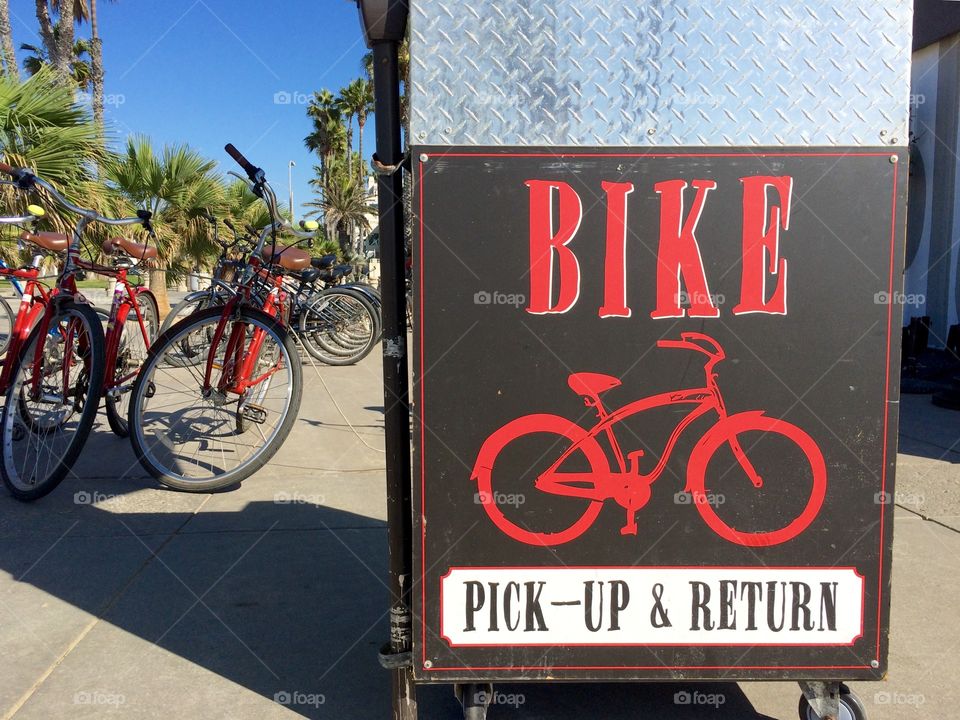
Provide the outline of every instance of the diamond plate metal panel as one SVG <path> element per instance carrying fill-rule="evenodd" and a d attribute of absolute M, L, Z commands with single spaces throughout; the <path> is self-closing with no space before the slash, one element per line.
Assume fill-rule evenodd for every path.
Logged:
<path fill-rule="evenodd" d="M 411 141 L 418 145 L 686 146 L 865 146 L 906 145 L 910 78 L 912 1 L 906 0 L 787 3 L 756 0 L 657 0 L 650 2 L 607 0 L 482 0 L 471 3 L 458 0 L 411 0 Z"/>

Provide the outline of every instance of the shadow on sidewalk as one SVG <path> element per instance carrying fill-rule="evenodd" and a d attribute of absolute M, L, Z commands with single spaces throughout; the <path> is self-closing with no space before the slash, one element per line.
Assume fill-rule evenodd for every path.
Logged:
<path fill-rule="evenodd" d="M 8 497 L 0 498 L 0 569 L 21 582 L 102 619 L 37 691 L 36 700 L 59 717 L 76 710 L 73 694 L 96 687 L 116 690 L 152 712 L 170 703 L 194 702 L 199 713 L 215 705 L 232 717 L 247 716 L 226 704 L 236 699 L 236 689 L 184 668 L 180 658 L 309 718 L 389 718 L 389 674 L 377 665 L 377 651 L 388 636 L 386 531 L 382 521 L 309 502 L 249 502 L 238 512 L 137 512 L 142 481 L 73 481 L 39 503 L 24 506 Z M 491 717 L 552 718 L 729 718 L 761 720 L 736 684 L 704 683 L 693 685 L 657 684 L 512 684 L 496 685 Z M 461 718 L 451 685 L 421 687 L 421 718 Z M 36 651 L 25 629 L 15 634 L 17 648 L 5 648 L 5 656 L 24 656 Z M 175 508 L 192 496 L 170 493 L 159 500 Z M 714 704 L 683 704 L 698 693 Z M 30 608 L 47 601 L 31 591 Z M 147 499 L 156 508 L 157 496 Z"/>

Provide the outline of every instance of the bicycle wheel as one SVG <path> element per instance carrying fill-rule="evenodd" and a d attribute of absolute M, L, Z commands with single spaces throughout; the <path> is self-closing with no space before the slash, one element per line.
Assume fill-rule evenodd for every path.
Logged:
<path fill-rule="evenodd" d="M 10 345 L 15 318 L 15 314 L 6 299 L 0 297 L 0 356 L 5 355 Z"/>
<path fill-rule="evenodd" d="M 766 547 L 786 542 L 803 532 L 812 522 L 821 508 L 826 494 L 827 474 L 823 455 L 814 440 L 800 428 L 782 420 L 764 416 L 758 412 L 744 412 L 732 416 L 705 436 L 692 453 L 688 466 L 688 484 L 694 504 L 705 522 L 714 532 L 731 542 L 750 547 Z M 761 487 L 755 487 L 734 454 L 730 442 L 734 438 L 763 482 Z"/>
<path fill-rule="evenodd" d="M 27 501 L 46 495 L 62 481 L 75 462 L 92 427 L 98 406 L 105 368 L 104 341 L 101 323 L 93 309 L 86 305 L 64 301 L 53 311 L 48 332 L 41 334 L 42 323 L 37 326 L 16 359 L 0 421 L 0 438 L 2 445 L 0 472 L 4 483 L 17 499 Z"/>
<path fill-rule="evenodd" d="M 336 288 L 323 291 L 308 300 L 306 306 L 300 314 L 298 335 L 309 354 L 325 364 L 342 366 L 356 363 L 367 355 L 375 345 L 379 334 L 379 322 L 377 314 L 371 303 L 359 293 Z"/>
<path fill-rule="evenodd" d="M 290 432 L 301 402 L 302 374 L 296 347 L 286 331 L 272 316 L 247 307 L 225 319 L 222 335 L 216 337 L 223 310 L 209 307 L 180 322 L 157 338 L 134 384 L 129 403 L 128 421 L 132 446 L 142 466 L 167 487 L 185 491 L 206 492 L 236 484 L 253 474 L 274 455 Z M 182 344 L 192 336 L 211 337 L 204 362 L 179 366 L 168 361 L 168 355 L 180 353 Z M 238 369 L 245 360 L 250 367 L 245 390 L 237 386 L 243 372 Z M 203 388 L 208 357 L 213 361 L 209 388 Z M 237 414 L 241 413 L 246 427 L 238 429 Z"/>
<path fill-rule="evenodd" d="M 565 418 L 547 413 L 521 417 L 508 423 L 487 438 L 480 451 L 472 476 L 479 483 L 475 502 L 481 505 L 498 528 L 514 540 L 536 546 L 554 546 L 574 540 L 590 527 L 602 509 L 603 501 L 557 495 L 539 490 L 535 485 L 536 479 L 573 445 L 578 448 L 556 469 L 560 472 L 590 472 L 599 477 L 610 472 L 603 449 L 584 429 Z"/>
<path fill-rule="evenodd" d="M 115 386 L 106 391 L 104 397 L 105 410 L 110 428 L 117 437 L 127 437 L 129 433 L 127 420 L 130 392 L 132 388 L 133 380 L 130 376 L 137 371 L 146 359 L 150 344 L 158 334 L 159 314 L 157 301 L 150 291 L 142 290 L 135 295 L 147 334 L 146 342 L 136 314 L 131 305 L 117 341 L 117 348 L 112 380 Z"/>

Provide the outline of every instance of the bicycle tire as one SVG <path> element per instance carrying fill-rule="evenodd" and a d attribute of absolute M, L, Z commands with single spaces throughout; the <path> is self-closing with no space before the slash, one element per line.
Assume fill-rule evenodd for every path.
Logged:
<path fill-rule="evenodd" d="M 703 438 L 694 449 L 689 460 L 687 485 L 691 492 L 692 502 L 709 528 L 728 541 L 748 547 L 768 547 L 786 542 L 801 534 L 814 520 L 823 504 L 826 495 L 827 479 L 826 465 L 821 451 L 813 439 L 796 425 L 752 411 L 732 415 Z M 761 439 L 776 436 L 786 439 L 802 452 L 810 466 L 811 490 L 801 513 L 781 527 L 760 531 L 735 528 L 731 521 L 723 519 L 711 500 L 711 495 L 721 496 L 726 494 L 716 485 L 708 492 L 706 476 L 709 464 L 718 450 L 729 443 L 730 438 L 738 438 L 745 433 L 761 433 Z M 743 477 L 732 477 L 729 481 L 742 486 L 747 493 L 760 493 Z M 782 452 L 777 454 L 778 462 L 783 463 Z M 751 514 L 756 515 L 754 504 L 750 503 Z M 753 445 L 748 445 L 743 452 L 749 453 Z M 723 473 L 718 480 L 723 480 L 728 473 Z M 769 485 L 769 476 L 763 485 Z"/>
<path fill-rule="evenodd" d="M 506 493 L 495 490 L 493 472 L 501 453 L 515 441 L 538 434 L 557 437 L 550 445 L 558 458 L 568 445 L 576 445 L 593 473 L 598 476 L 609 473 L 609 464 L 599 443 L 578 425 L 563 417 L 550 414 L 535 414 L 518 418 L 501 427 L 487 438 L 481 448 L 471 477 L 477 482 L 478 492 L 475 501 L 481 505 L 498 529 L 513 540 L 540 547 L 560 545 L 576 539 L 594 523 L 603 507 L 602 500 L 556 496 L 556 502 L 571 510 L 572 521 L 565 520 L 559 524 L 567 526 L 560 529 L 536 530 L 528 522 L 514 522 L 501 506 L 501 499 L 508 501 L 514 495 L 525 498 L 513 511 L 519 518 L 529 492 L 545 497 L 550 493 L 535 489 L 520 488 L 520 493 Z M 525 515 L 534 524 L 548 517 L 531 503 L 529 509 L 523 508 Z M 539 475 L 531 464 L 529 456 L 519 463 L 529 472 Z M 544 459 L 543 453 L 538 452 L 531 454 L 535 461 Z M 566 443 L 559 451 L 555 449 L 560 442 Z"/>
<path fill-rule="evenodd" d="M 67 339 L 71 341 L 70 356 L 76 355 L 76 367 L 82 367 L 71 387 L 56 389 L 62 396 L 74 398 L 64 416 L 64 422 L 38 422 L 39 416 L 31 416 L 30 402 L 49 405 L 52 392 L 36 401 L 25 396 L 24 387 L 33 364 L 42 323 L 38 323 L 16 359 L 0 420 L 0 475 L 7 488 L 16 499 L 23 501 L 35 500 L 47 494 L 60 484 L 75 463 L 92 428 L 98 407 L 105 368 L 104 340 L 102 326 L 96 312 L 89 305 L 63 300 L 54 311 L 48 327 L 58 327 L 65 323 L 59 367 L 48 368 L 47 361 L 56 362 L 57 334 L 44 333 L 44 342 L 50 346 L 42 352 L 41 376 L 45 378 L 62 378 L 62 359 Z M 56 440 L 54 433 L 63 434 L 66 439 L 56 447 L 50 447 L 50 457 L 40 462 L 41 438 Z"/>
<path fill-rule="evenodd" d="M 117 338 L 116 366 L 114 370 L 115 379 L 119 379 L 132 370 L 131 362 L 135 362 L 138 368 L 144 362 L 150 346 L 144 347 L 136 314 L 131 307 L 124 324 Z M 126 438 L 129 434 L 127 419 L 127 403 L 132 386 L 123 393 L 127 398 L 122 398 L 104 392 L 104 404 L 108 422 L 112 432 L 119 437 Z M 148 335 L 150 345 L 158 335 L 159 309 L 155 296 L 148 290 L 143 289 L 135 294 Z M 135 333 L 132 341 L 126 336 L 131 333 Z M 127 325 L 133 325 L 128 330 Z"/>
<path fill-rule="evenodd" d="M 227 319 L 227 325 L 219 343 L 211 351 L 218 352 L 236 322 L 264 331 L 279 353 L 272 379 L 283 369 L 287 370 L 286 390 L 279 395 L 286 400 L 268 437 L 261 431 L 265 443 L 232 469 L 220 468 L 188 450 L 179 451 L 177 447 L 188 448 L 190 441 L 205 449 L 219 447 L 219 455 L 211 449 L 212 455 L 226 464 L 226 456 L 253 449 L 249 436 L 237 428 L 235 414 L 217 410 L 231 404 L 226 393 L 217 397 L 215 389 L 204 397 L 202 386 L 204 366 L 172 366 L 163 359 L 168 352 L 179 352 L 178 345 L 192 333 L 212 334 L 222 315 L 222 309 L 214 307 L 202 310 L 179 322 L 156 339 L 134 384 L 130 399 L 128 421 L 133 449 L 142 466 L 162 484 L 173 489 L 191 492 L 210 492 L 242 482 L 266 464 L 287 438 L 298 414 L 302 392 L 302 373 L 295 343 L 283 326 L 274 318 L 261 311 L 247 307 Z M 207 402 L 202 414 L 191 416 L 189 411 L 173 411 L 166 405 L 148 418 L 150 400 L 158 395 L 163 390 L 160 402 L 167 403 L 168 399 L 184 396 L 184 402 Z M 184 436 L 195 428 L 199 431 L 188 441 Z M 228 365 L 221 357 L 217 371 Z M 182 389 L 178 390 L 166 383 L 178 383 Z M 192 477 L 185 474 L 190 469 L 196 471 Z M 201 470 L 206 471 L 206 476 L 198 476 Z"/>
<path fill-rule="evenodd" d="M 308 353 L 316 359 L 328 365 L 341 366 L 354 364 L 367 356 L 376 344 L 380 334 L 380 325 L 378 315 L 372 304 L 360 293 L 333 288 L 318 293 L 309 299 L 299 318 L 298 336 Z M 369 330 L 363 330 L 363 342 L 338 342 L 338 336 L 352 316 L 359 322 L 370 321 Z M 352 309 L 342 308 L 343 302 L 334 307 L 333 298 L 348 298 L 354 305 Z"/>

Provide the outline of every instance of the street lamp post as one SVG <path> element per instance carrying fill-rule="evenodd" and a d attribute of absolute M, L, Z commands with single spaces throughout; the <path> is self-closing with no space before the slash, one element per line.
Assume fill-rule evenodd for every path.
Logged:
<path fill-rule="evenodd" d="M 292 169 L 297 164 L 292 160 L 288 160 L 288 181 L 289 203 L 291 218 L 291 223 L 295 220 L 294 201 L 294 196 L 292 184 Z"/>

